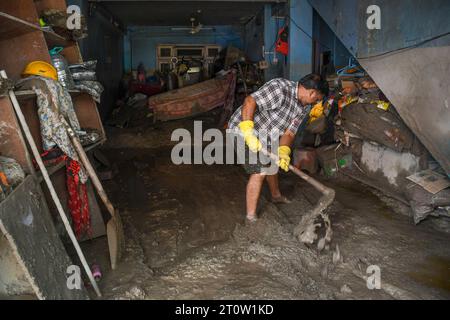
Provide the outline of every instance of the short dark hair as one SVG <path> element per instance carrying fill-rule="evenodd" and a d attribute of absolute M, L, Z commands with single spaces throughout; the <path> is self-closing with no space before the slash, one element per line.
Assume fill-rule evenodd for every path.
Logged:
<path fill-rule="evenodd" d="M 301 78 L 298 82 L 298 84 L 303 86 L 306 89 L 311 89 L 318 90 L 322 95 L 327 96 L 329 92 L 329 86 L 327 81 L 323 79 L 320 75 L 312 73 Z"/>

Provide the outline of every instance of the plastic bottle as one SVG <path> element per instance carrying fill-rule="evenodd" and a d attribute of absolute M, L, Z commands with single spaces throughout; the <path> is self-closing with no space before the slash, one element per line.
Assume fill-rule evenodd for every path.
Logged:
<path fill-rule="evenodd" d="M 98 282 L 102 277 L 102 275 L 100 267 L 98 264 L 93 264 L 91 268 L 94 279 Z"/>
<path fill-rule="evenodd" d="M 53 66 L 57 69 L 58 79 L 62 86 L 68 89 L 73 89 L 75 86 L 75 84 L 68 66 L 68 63 L 64 56 L 59 53 L 64 49 L 61 47 L 55 47 L 49 51 L 51 58 Z"/>

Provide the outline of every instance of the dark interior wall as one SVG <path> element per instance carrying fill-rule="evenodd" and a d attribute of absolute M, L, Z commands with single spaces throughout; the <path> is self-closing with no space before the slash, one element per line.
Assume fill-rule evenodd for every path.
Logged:
<path fill-rule="evenodd" d="M 82 55 L 84 60 L 97 60 L 97 76 L 99 80 L 105 88 L 99 107 L 100 114 L 103 120 L 107 117 L 112 110 L 118 97 L 119 85 L 123 72 L 123 58 L 124 52 L 123 39 L 124 37 L 122 31 L 113 25 L 105 13 L 98 9 L 90 10 L 89 5 L 87 0 L 68 0 L 67 5 L 78 5 L 82 10 L 83 15 L 87 18 L 89 36 L 79 42 Z"/>
<path fill-rule="evenodd" d="M 262 54 L 262 48 L 264 45 L 264 10 L 260 10 L 243 28 L 244 41 L 243 48 L 244 51 L 251 61 L 259 61 L 263 59 Z"/>
<path fill-rule="evenodd" d="M 347 65 L 349 59 L 352 55 L 343 44 L 331 29 L 314 9 L 313 18 L 313 33 L 314 37 L 318 42 L 320 52 L 331 51 L 331 58 L 333 63 L 336 68 L 340 68 Z"/>

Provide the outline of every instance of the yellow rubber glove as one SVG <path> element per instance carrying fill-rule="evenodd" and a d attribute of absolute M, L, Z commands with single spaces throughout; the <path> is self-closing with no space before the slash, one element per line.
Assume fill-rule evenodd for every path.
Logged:
<path fill-rule="evenodd" d="M 315 105 L 314 106 L 311 110 L 309 115 L 310 117 L 308 123 L 311 123 L 318 119 L 320 117 L 324 115 L 324 111 L 323 102 L 321 101 Z"/>
<path fill-rule="evenodd" d="M 280 168 L 287 172 L 289 171 L 290 157 L 291 150 L 290 147 L 286 146 L 280 146 L 278 149 L 278 156 L 279 158 L 278 163 L 277 163 Z"/>
<path fill-rule="evenodd" d="M 250 120 L 246 120 L 239 123 L 239 127 L 244 137 L 244 139 L 247 145 L 252 152 L 257 152 L 261 150 L 262 148 L 262 144 L 254 134 L 253 132 L 254 126 L 254 122 Z"/>

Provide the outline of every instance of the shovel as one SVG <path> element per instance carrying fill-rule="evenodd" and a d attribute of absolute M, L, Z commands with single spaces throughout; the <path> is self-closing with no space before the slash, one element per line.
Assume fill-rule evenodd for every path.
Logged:
<path fill-rule="evenodd" d="M 116 269 L 117 262 L 120 260 L 122 254 L 124 241 L 123 228 L 120 216 L 110 201 L 103 187 L 78 138 L 72 128 L 67 127 L 67 131 L 78 154 L 98 194 L 105 205 L 111 216 L 106 225 L 107 236 L 110 255 L 111 269 Z"/>
<path fill-rule="evenodd" d="M 335 191 L 332 189 L 327 187 L 318 181 L 291 165 L 289 165 L 289 170 L 305 181 L 312 185 L 315 189 L 319 191 L 322 195 L 315 207 L 309 212 L 303 216 L 299 224 L 294 228 L 294 235 L 302 242 L 311 244 L 319 237 L 316 233 L 316 228 L 320 227 L 320 223 L 315 222 L 320 215 L 324 222 L 326 232 L 323 238 L 318 241 L 318 248 L 320 252 L 325 246 L 325 244 L 331 241 L 332 234 L 331 223 L 328 215 L 323 212 L 327 209 L 333 201 L 335 197 Z M 270 157 L 273 161 L 278 161 L 278 157 L 264 149 L 260 150 L 264 155 Z"/>

